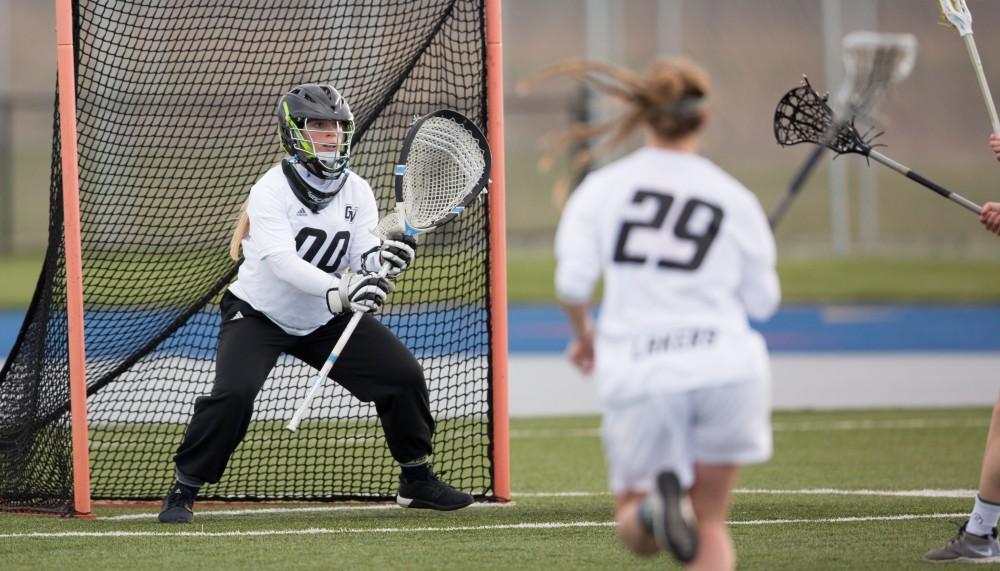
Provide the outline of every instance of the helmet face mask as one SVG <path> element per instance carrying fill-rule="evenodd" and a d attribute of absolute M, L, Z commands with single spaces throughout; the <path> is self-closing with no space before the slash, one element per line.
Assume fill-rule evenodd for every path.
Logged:
<path fill-rule="evenodd" d="M 351 140 L 354 129 L 354 121 L 334 121 L 323 119 L 310 119 L 306 118 L 301 126 L 297 126 L 292 132 L 293 146 L 296 154 L 302 162 L 306 163 L 313 160 L 317 161 L 321 173 L 327 175 L 322 178 L 338 178 L 349 166 Z"/>
<path fill-rule="evenodd" d="M 294 88 L 280 99 L 277 112 L 279 134 L 283 149 L 317 176 L 326 179 L 337 179 L 349 170 L 350 146 L 354 131 L 354 117 L 346 101 L 331 85 L 305 84 Z"/>

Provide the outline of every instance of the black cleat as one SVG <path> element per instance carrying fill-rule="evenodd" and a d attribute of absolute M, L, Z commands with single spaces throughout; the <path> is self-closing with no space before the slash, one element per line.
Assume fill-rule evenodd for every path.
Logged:
<path fill-rule="evenodd" d="M 163 523 L 191 523 L 193 520 L 193 506 L 196 495 L 196 490 L 175 482 L 163 501 L 163 505 L 158 517 L 159 521 Z"/>
<path fill-rule="evenodd" d="M 429 479 L 408 479 L 401 476 L 396 501 L 401 507 L 447 511 L 460 509 L 475 503 L 472 495 L 460 491 L 441 481 L 431 471 Z"/>
<path fill-rule="evenodd" d="M 698 548 L 698 535 L 695 517 L 689 499 L 682 488 L 676 475 L 672 472 L 662 472 L 657 478 L 657 486 L 654 492 L 653 515 L 653 535 L 658 545 L 670 553 L 681 563 L 689 563 L 695 558 Z"/>

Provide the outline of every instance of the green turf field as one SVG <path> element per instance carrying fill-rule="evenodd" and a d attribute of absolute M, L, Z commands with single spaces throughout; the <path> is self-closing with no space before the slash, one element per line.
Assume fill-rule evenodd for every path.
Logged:
<path fill-rule="evenodd" d="M 429 513 L 382 506 L 295 504 L 240 507 L 198 506 L 194 525 L 165 527 L 153 521 L 154 509 L 97 508 L 97 520 L 68 520 L 42 516 L 0 515 L 0 560 L 4 569 L 507 569 L 547 569 L 677 568 L 666 559 L 640 560 L 627 555 L 615 540 L 597 432 L 598 418 L 514 419 L 511 434 L 514 505 L 478 506 L 454 513 Z M 990 413 L 988 409 L 775 413 L 775 456 L 769 463 L 747 469 L 741 478 L 731 518 L 741 569 L 926 569 L 919 557 L 954 533 L 949 520 L 961 520 L 970 507 Z"/>
<path fill-rule="evenodd" d="M 979 303 L 1000 303 L 1000 260 L 965 259 L 849 258 L 836 258 L 780 261 L 779 268 L 785 302 L 878 302 Z M 553 279 L 554 262 L 551 257 L 526 255 L 515 253 L 509 258 L 508 271 L 509 299 L 511 303 L 554 303 Z M 34 256 L 0 257 L 0 273 L 5 284 L 0 290 L 0 309 L 22 308 L 28 305 L 37 280 L 42 258 Z"/>

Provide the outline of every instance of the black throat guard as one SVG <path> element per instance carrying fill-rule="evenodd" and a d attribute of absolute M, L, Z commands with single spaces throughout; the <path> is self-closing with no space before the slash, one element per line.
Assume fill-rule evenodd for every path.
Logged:
<path fill-rule="evenodd" d="M 282 170 L 291 189 L 300 202 L 316 214 L 328 205 L 345 184 L 349 176 L 346 172 L 341 176 L 341 180 L 334 190 L 327 192 L 320 191 L 303 179 L 295 166 L 296 162 L 292 157 L 281 161 Z"/>

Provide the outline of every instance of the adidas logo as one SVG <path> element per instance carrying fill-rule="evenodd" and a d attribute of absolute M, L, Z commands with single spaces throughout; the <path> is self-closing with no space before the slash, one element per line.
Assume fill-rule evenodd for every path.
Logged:
<path fill-rule="evenodd" d="M 241 312 L 242 311 L 237 311 L 235 315 L 229 321 L 233 321 L 241 319 L 244 317 Z"/>
<path fill-rule="evenodd" d="M 304 208 L 301 208 L 297 211 L 296 216 L 307 216 L 308 214 Z"/>

